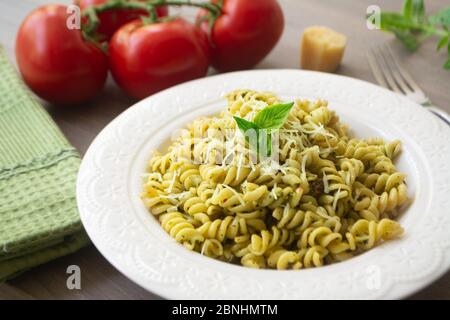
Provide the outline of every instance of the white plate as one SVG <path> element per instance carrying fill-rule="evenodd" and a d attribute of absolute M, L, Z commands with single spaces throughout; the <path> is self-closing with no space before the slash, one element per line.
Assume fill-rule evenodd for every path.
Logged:
<path fill-rule="evenodd" d="M 182 299 L 242 299 L 397 298 L 411 294 L 441 276 L 450 265 L 450 129 L 428 111 L 403 97 L 369 83 L 341 76 L 295 70 L 266 70 L 231 73 L 201 79 L 171 88 L 141 101 L 116 118 L 99 134 L 85 155 L 78 178 L 77 199 L 82 221 L 91 239 L 103 255 L 120 271 L 141 286 L 163 297 Z M 399 220 L 407 232 L 402 239 L 388 242 L 348 261 L 318 268 L 295 271 L 256 270 L 218 261 L 187 250 L 168 236 L 154 217 L 149 214 L 139 198 L 146 164 L 153 150 L 164 145 L 172 132 L 200 115 L 212 114 L 225 107 L 224 94 L 238 88 L 246 88 L 271 91 L 287 99 L 295 97 L 323 98 L 329 101 L 330 108 L 336 110 L 344 122 L 348 123 L 358 137 L 379 136 L 389 139 L 400 138 L 403 143 L 403 152 L 398 163 L 399 170 L 406 172 L 409 191 L 414 197 L 414 202 Z"/>

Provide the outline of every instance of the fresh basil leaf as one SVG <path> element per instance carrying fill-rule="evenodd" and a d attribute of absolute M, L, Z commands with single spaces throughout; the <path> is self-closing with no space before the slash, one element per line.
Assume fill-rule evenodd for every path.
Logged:
<path fill-rule="evenodd" d="M 419 42 L 416 37 L 409 32 L 405 31 L 398 30 L 394 28 L 390 28 L 387 30 L 393 32 L 400 41 L 404 44 L 407 49 L 411 51 L 415 51 L 418 47 L 419 46 Z"/>
<path fill-rule="evenodd" d="M 444 8 L 434 15 L 430 16 L 426 19 L 425 10 L 425 0 L 404 0 L 403 7 L 401 13 L 391 12 L 381 12 L 380 19 L 380 26 L 383 31 L 391 32 L 402 42 L 405 47 L 411 51 L 415 51 L 421 42 L 430 36 L 439 36 L 439 42 L 437 45 L 437 50 L 441 49 L 447 45 L 450 59 L 450 7 Z M 444 66 L 448 69 L 448 60 Z"/>
<path fill-rule="evenodd" d="M 404 0 L 402 11 L 404 18 L 414 21 L 416 23 L 420 23 L 424 21 L 425 15 L 425 9 L 424 0 Z"/>
<path fill-rule="evenodd" d="M 404 17 L 408 19 L 411 19 L 413 14 L 413 1 L 411 0 L 405 0 L 403 4 L 402 12 Z"/>
<path fill-rule="evenodd" d="M 255 123 L 239 117 L 235 116 L 232 118 L 234 118 L 240 130 L 245 134 L 249 129 L 253 129 L 257 131 L 259 128 Z"/>
<path fill-rule="evenodd" d="M 387 30 L 393 28 L 400 30 L 406 30 L 417 29 L 418 25 L 411 20 L 406 18 L 402 15 L 398 13 L 390 12 L 382 12 L 380 16 L 380 25 L 381 29 L 385 29 Z"/>
<path fill-rule="evenodd" d="M 430 24 L 435 25 L 442 25 L 447 31 L 450 26 L 450 7 L 448 7 L 446 8 L 441 10 L 437 13 L 436 14 L 429 17 L 428 20 Z"/>
<path fill-rule="evenodd" d="M 440 40 L 438 44 L 436 49 L 437 51 L 443 48 L 449 41 L 449 36 L 448 34 L 444 36 L 443 36 Z"/>
<path fill-rule="evenodd" d="M 239 117 L 235 116 L 234 117 L 234 118 L 239 128 L 243 133 L 246 141 L 250 144 L 251 148 L 257 152 L 258 154 L 262 150 L 259 146 L 261 145 L 260 139 L 261 139 L 260 129 L 255 123 Z M 253 133 L 257 136 L 255 137 L 250 137 L 249 134 L 249 130 L 253 130 Z"/>
<path fill-rule="evenodd" d="M 424 1 L 422 0 L 412 0 L 412 14 L 411 18 L 417 23 L 422 23 L 425 19 L 425 8 Z"/>
<path fill-rule="evenodd" d="M 443 66 L 446 70 L 450 70 L 450 58 L 448 58 L 448 59 L 444 65 Z"/>
<path fill-rule="evenodd" d="M 289 103 L 273 105 L 265 108 L 259 112 L 256 116 L 254 120 L 255 124 L 260 128 L 269 129 L 279 129 L 283 125 L 286 120 L 288 116 L 289 112 L 294 104 L 294 102 Z"/>
<path fill-rule="evenodd" d="M 430 25 L 439 25 L 440 23 L 440 17 L 437 15 L 433 15 L 428 17 L 428 21 Z"/>

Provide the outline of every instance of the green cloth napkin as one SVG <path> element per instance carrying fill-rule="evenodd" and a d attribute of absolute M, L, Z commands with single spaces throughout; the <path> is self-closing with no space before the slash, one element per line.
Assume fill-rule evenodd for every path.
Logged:
<path fill-rule="evenodd" d="M 0 282 L 7 280 L 30 268 L 75 251 L 89 243 L 88 238 L 83 229 L 77 209 L 75 197 L 76 177 L 80 162 L 80 157 L 75 148 L 71 146 L 41 105 L 33 97 L 18 77 L 14 68 L 9 62 L 3 49 L 0 46 Z"/>

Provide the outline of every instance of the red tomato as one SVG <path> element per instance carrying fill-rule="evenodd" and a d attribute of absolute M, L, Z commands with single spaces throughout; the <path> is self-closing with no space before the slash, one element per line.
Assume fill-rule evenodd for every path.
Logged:
<path fill-rule="evenodd" d="M 99 92 L 105 83 L 108 69 L 108 63 L 106 55 L 98 48 L 94 44 L 84 41 L 81 31 L 76 29 L 69 29 L 66 24 L 68 17 L 66 11 L 67 7 L 60 5 L 46 5 L 35 10 L 24 20 L 18 32 L 16 42 L 16 59 L 24 80 L 37 95 L 48 101 L 58 104 L 74 104 L 83 102 L 91 98 Z"/>
<path fill-rule="evenodd" d="M 284 18 L 281 8 L 276 0 L 260 0 L 256 1 L 246 0 L 224 0 L 222 10 L 222 14 L 216 21 L 213 27 L 211 36 L 212 40 L 211 53 L 212 66 L 219 71 L 231 71 L 251 68 L 261 61 L 274 47 L 280 38 L 284 28 Z M 202 27 L 208 33 L 208 22 L 203 22 Z M 207 13 L 203 9 L 199 15 L 199 19 Z M 217 0 L 212 0 L 213 3 L 217 3 Z"/>
<path fill-rule="evenodd" d="M 103 35 L 106 40 L 109 40 L 117 29 L 118 29 L 123 25 L 142 16 L 148 16 L 148 12 L 145 10 L 120 9 L 116 10 L 112 10 L 103 12 L 98 14 L 100 20 L 100 24 L 97 32 L 102 35 Z M 110 0 L 75 0 L 75 3 L 80 6 L 81 11 L 82 10 L 90 6 L 104 4 Z M 159 17 L 163 17 L 168 15 L 168 8 L 164 6 L 165 7 L 157 7 L 157 12 Z"/>
<path fill-rule="evenodd" d="M 194 25 L 181 18 L 153 24 L 145 24 L 139 19 L 125 25 L 116 32 L 110 42 L 110 67 L 114 78 L 118 85 L 129 95 L 136 98 L 143 98 L 156 92 L 182 82 L 205 76 L 209 65 L 208 41 L 206 35 Z"/>

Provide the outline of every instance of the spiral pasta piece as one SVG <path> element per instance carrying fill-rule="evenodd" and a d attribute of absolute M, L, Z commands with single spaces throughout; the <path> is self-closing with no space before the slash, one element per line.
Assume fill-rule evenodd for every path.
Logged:
<path fill-rule="evenodd" d="M 383 219 L 378 222 L 374 221 L 370 221 L 363 219 L 359 219 L 350 229 L 350 233 L 355 239 L 356 244 L 362 246 L 366 250 L 367 250 L 373 247 L 378 243 L 383 240 L 389 240 L 395 238 L 399 236 L 403 233 L 403 229 L 398 222 L 388 219 Z"/>
<path fill-rule="evenodd" d="M 251 242 L 249 246 L 250 252 L 256 255 L 263 255 L 267 251 L 273 247 L 283 245 L 287 245 L 291 244 L 294 240 L 294 234 L 286 229 L 279 229 L 273 225 L 271 232 L 267 230 L 261 231 L 260 235 L 256 234 L 252 234 L 251 238 Z"/>
<path fill-rule="evenodd" d="M 166 213 L 160 216 L 161 225 L 165 231 L 167 231 L 177 242 L 181 243 L 191 250 L 194 248 L 197 242 L 203 242 L 204 239 L 202 235 L 195 229 L 193 225 L 186 220 L 181 213 L 177 212 L 169 212 L 171 213 Z"/>
<path fill-rule="evenodd" d="M 269 255 L 267 259 L 267 263 L 269 267 L 279 269 L 277 270 L 295 269 L 299 269 L 303 266 L 300 260 L 300 255 L 296 252 L 287 250 L 281 247 L 277 247 L 272 250 Z"/>
<path fill-rule="evenodd" d="M 202 234 L 204 238 L 211 239 L 216 239 L 222 243 L 225 239 L 233 239 L 237 236 L 247 234 L 248 232 L 246 219 L 237 217 L 228 216 L 224 219 L 217 219 L 213 221 L 208 221 L 202 224 L 197 230 Z"/>
<path fill-rule="evenodd" d="M 330 228 L 326 227 L 319 227 L 317 228 L 309 228 L 302 232 L 301 238 L 299 240 L 297 246 L 301 249 L 318 245 L 324 248 L 326 248 L 331 244 L 342 241 L 342 235 L 338 233 L 333 232 Z"/>
<path fill-rule="evenodd" d="M 202 254 L 206 256 L 214 258 L 218 258 L 224 255 L 224 251 L 222 243 L 218 240 L 214 239 L 207 239 L 203 242 L 202 246 L 201 253 Z"/>
<path fill-rule="evenodd" d="M 298 252 L 298 254 L 303 267 L 307 268 L 314 267 L 319 267 L 323 265 L 324 265 L 324 259 L 328 254 L 328 250 L 322 247 L 318 246 L 302 249 Z"/>
<path fill-rule="evenodd" d="M 363 174 L 359 180 L 368 188 L 372 188 L 375 193 L 380 194 L 384 192 L 389 191 L 395 187 L 397 187 L 402 184 L 405 178 L 405 174 L 397 172 L 391 174 L 384 173 L 380 174 L 373 173 L 371 174 Z"/>

